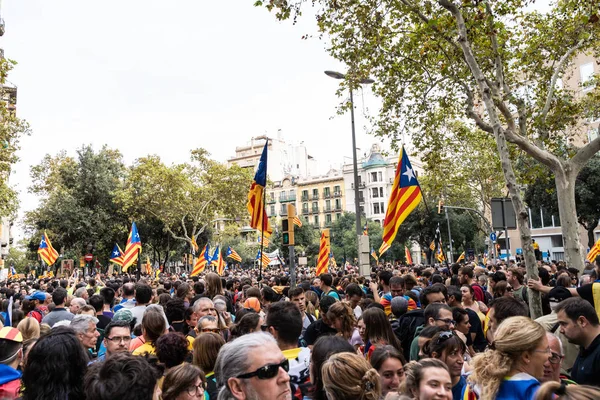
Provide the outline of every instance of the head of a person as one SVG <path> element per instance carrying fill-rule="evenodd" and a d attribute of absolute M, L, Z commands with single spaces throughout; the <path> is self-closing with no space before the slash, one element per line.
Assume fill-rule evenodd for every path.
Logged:
<path fill-rule="evenodd" d="M 204 399 L 204 392 L 206 388 L 206 380 L 204 372 L 199 368 L 192 364 L 185 363 L 174 367 L 168 371 L 163 382 L 161 396 L 162 400 L 200 400 Z"/>
<path fill-rule="evenodd" d="M 327 313 L 329 309 L 334 303 L 338 302 L 339 301 L 335 298 L 331 296 L 325 296 L 320 300 L 319 305 L 319 307 L 320 315 L 325 323 L 329 323 L 328 319 L 327 318 Z"/>
<path fill-rule="evenodd" d="M 142 283 L 138 283 L 135 287 L 135 298 L 137 306 L 151 303 L 152 297 L 152 293 L 153 295 L 152 289 L 149 285 Z"/>
<path fill-rule="evenodd" d="M 120 352 L 127 352 L 132 339 L 131 338 L 131 327 L 129 321 L 119 320 L 114 320 L 107 324 L 104 330 L 104 338 L 103 340 L 107 356 Z"/>
<path fill-rule="evenodd" d="M 270 287 L 268 286 L 263 286 L 261 293 L 262 297 L 262 301 L 265 306 L 266 307 L 271 304 L 277 302 L 281 299 L 281 296 Z"/>
<path fill-rule="evenodd" d="M 460 268 L 459 271 L 458 276 L 460 284 L 464 285 L 465 284 L 470 285 L 471 282 L 474 276 L 474 271 L 472 267 L 465 266 L 465 267 Z"/>
<path fill-rule="evenodd" d="M 272 304 L 267 315 L 266 322 L 269 331 L 277 341 L 280 347 L 297 347 L 297 343 L 302 331 L 303 321 L 302 315 L 295 303 L 285 301 L 282 301 Z"/>
<path fill-rule="evenodd" d="M 217 318 L 210 315 L 207 315 L 200 318 L 198 322 L 196 330 L 198 334 L 211 332 L 214 333 L 219 333 L 220 331 Z"/>
<path fill-rule="evenodd" d="M 176 297 L 180 299 L 185 300 L 190 298 L 193 297 L 193 291 L 191 287 L 187 283 L 183 283 L 179 285 L 175 294 L 175 298 Z"/>
<path fill-rule="evenodd" d="M 545 364 L 547 364 L 550 356 L 550 351 L 545 330 L 541 325 L 527 317 L 519 316 L 506 318 L 497 328 L 490 350 L 476 355 L 472 361 L 473 373 L 471 377 L 474 382 L 481 385 L 483 392 L 495 399 L 501 383 L 510 371 L 517 370 L 528 374 L 539 380 L 543 378 Z"/>
<path fill-rule="evenodd" d="M 437 303 L 442 304 L 446 304 L 447 300 L 447 291 L 446 287 L 442 284 L 434 284 L 427 287 L 422 290 L 420 296 L 420 301 L 422 308 L 426 308 L 430 304 L 435 304 Z"/>
<path fill-rule="evenodd" d="M 446 330 L 454 330 L 455 322 L 453 318 L 452 309 L 448 305 L 439 303 L 435 303 L 433 304 L 429 304 L 424 310 L 424 316 L 426 325 L 432 326 L 435 325 L 439 326 Z"/>
<path fill-rule="evenodd" d="M 352 309 L 347 303 L 341 302 L 337 302 L 330 307 L 327 313 L 327 318 L 335 329 L 344 337 L 348 340 L 352 335 L 353 331 L 356 324 L 356 320 L 354 313 Z"/>
<path fill-rule="evenodd" d="M 272 336 L 263 332 L 259 332 L 242 336 L 228 343 L 221 348 L 215 366 L 215 374 L 220 391 L 219 398 L 248 399 L 266 399 L 291 400 L 290 379 L 288 374 L 289 364 Z"/>
<path fill-rule="evenodd" d="M 587 344 L 591 335 L 595 336 L 599 323 L 599 319 L 594 307 L 587 301 L 579 297 L 573 297 L 562 301 L 556 306 L 555 310 L 560 331 L 570 342 L 579 345 Z"/>
<path fill-rule="evenodd" d="M 179 322 L 184 320 L 186 307 L 182 298 L 177 297 L 170 300 L 166 303 L 165 310 L 165 314 L 169 323 L 171 324 L 174 322 Z"/>
<path fill-rule="evenodd" d="M 333 284 L 333 277 L 331 274 L 327 273 L 324 273 L 319 276 L 320 286 L 321 289 L 331 287 Z"/>
<path fill-rule="evenodd" d="M 381 395 L 381 384 L 379 376 L 376 370 L 361 356 L 357 354 L 347 353 L 339 353 L 331 356 L 322 366 L 322 376 L 324 389 L 329 400 L 343 400 L 347 399 L 368 400 L 379 400 Z"/>
<path fill-rule="evenodd" d="M 217 311 L 212 300 L 207 297 L 203 297 L 199 299 L 194 303 L 194 311 L 199 319 L 204 316 L 209 315 L 217 318 Z"/>
<path fill-rule="evenodd" d="M 98 323 L 98 319 L 91 315 L 83 314 L 79 314 L 74 317 L 71 321 L 69 326 L 75 333 L 80 342 L 84 348 L 89 349 L 94 349 L 96 346 L 98 337 L 100 335 L 96 328 L 96 324 Z"/>
<path fill-rule="evenodd" d="M 323 388 L 322 367 L 326 360 L 332 355 L 340 353 L 355 353 L 354 347 L 345 339 L 339 336 L 323 336 L 318 338 L 314 345 L 311 353 L 310 372 L 310 380 L 315 388 L 315 400 L 325 400 L 326 398 Z"/>
<path fill-rule="evenodd" d="M 441 400 L 450 400 L 453 398 L 452 393 L 452 381 L 447 366 L 441 360 L 430 358 L 426 358 L 419 361 L 412 361 L 405 366 L 405 377 L 404 381 L 400 386 L 400 392 L 417 400 L 428 400 L 432 399 Z"/>
<path fill-rule="evenodd" d="M 122 287 L 122 293 L 124 298 L 133 298 L 135 294 L 135 286 L 133 283 L 129 282 L 127 283 L 125 283 Z"/>
<path fill-rule="evenodd" d="M 391 309 L 392 313 L 396 318 L 400 318 L 403 315 L 408 311 L 409 302 L 408 301 L 405 297 L 401 296 L 396 296 L 398 297 L 393 297 L 391 303 Z"/>
<path fill-rule="evenodd" d="M 468 335 L 471 327 L 468 312 L 464 309 L 460 307 L 453 307 L 452 310 L 453 319 L 455 322 L 455 329 L 465 335 Z"/>
<path fill-rule="evenodd" d="M 98 294 L 93 294 L 88 300 L 89 304 L 93 307 L 96 313 L 98 313 L 102 312 L 104 305 L 104 299 Z"/>
<path fill-rule="evenodd" d="M 208 373 L 214 371 L 217 358 L 220 350 L 225 344 L 225 342 L 222 336 L 218 334 L 209 332 L 198 336 L 194 341 L 193 346 L 193 363 Z"/>
<path fill-rule="evenodd" d="M 474 300 L 474 291 L 473 287 L 467 284 L 463 284 L 461 287 L 461 293 L 463 301 L 470 302 Z"/>
<path fill-rule="evenodd" d="M 223 290 L 222 283 L 221 279 L 219 275 L 213 272 L 209 272 L 205 277 L 206 287 L 206 291 L 207 297 L 212 298 L 217 295 L 223 294 Z"/>
<path fill-rule="evenodd" d="M 36 319 L 31 317 L 27 317 L 18 322 L 17 328 L 21 333 L 23 337 L 23 341 L 31 339 L 36 339 L 40 337 L 40 325 Z"/>
<path fill-rule="evenodd" d="M 549 381 L 542 384 L 536 392 L 535 400 L 583 400 L 596 399 L 600 398 L 600 389 L 594 386 L 582 385 L 565 385 L 564 383 L 553 381 Z"/>
<path fill-rule="evenodd" d="M 402 353 L 397 350 L 392 346 L 387 345 L 385 346 L 381 346 L 376 348 L 371 355 L 370 360 L 371 365 L 379 374 L 381 382 L 382 396 L 386 396 L 390 391 L 397 391 L 401 383 L 404 379 L 404 366 L 406 362 Z"/>
<path fill-rule="evenodd" d="M 64 288 L 60 287 L 59 287 L 52 292 L 52 301 L 55 305 L 57 307 L 63 307 L 66 301 L 67 297 L 67 292 Z"/>
<path fill-rule="evenodd" d="M 296 286 L 298 287 L 293 288 L 288 291 L 288 296 L 291 302 L 292 302 L 297 305 L 301 312 L 304 313 L 306 310 L 306 300 L 305 296 L 304 291 L 302 287 Z"/>
<path fill-rule="evenodd" d="M 74 292 L 74 296 L 78 298 L 83 298 L 81 299 L 87 300 L 89 297 L 89 295 L 86 288 L 84 287 L 80 287 Z"/>
<path fill-rule="evenodd" d="M 544 367 L 544 375 L 540 381 L 543 382 L 553 381 L 557 382 L 561 382 L 560 374 L 561 374 L 562 361 L 564 357 L 563 345 L 559 338 L 551 332 L 547 332 L 546 334 L 550 350 L 550 354 L 549 361 Z"/>
<path fill-rule="evenodd" d="M 418 355 L 418 359 L 422 359 L 427 357 L 424 351 L 425 345 L 437 334 L 446 330 L 440 326 L 434 325 L 432 326 L 425 326 L 423 330 L 419 334 L 417 343 L 419 350 Z"/>
<path fill-rule="evenodd" d="M 518 285 L 522 285 L 524 281 L 524 277 L 523 273 L 520 268 L 516 267 L 512 267 L 510 268 L 509 268 L 506 275 L 507 281 L 509 284 L 513 286 Z"/>
<path fill-rule="evenodd" d="M 464 362 L 464 355 L 466 351 L 466 346 L 462 339 L 452 331 L 442 331 L 434 335 L 425 345 L 423 349 L 423 352 L 427 357 L 439 359 L 447 365 L 452 378 L 460 377 Z"/>
<path fill-rule="evenodd" d="M 364 292 L 358 284 L 354 283 L 350 283 L 345 287 L 346 298 L 349 302 L 352 309 L 355 309 L 364 296 Z"/>
<path fill-rule="evenodd" d="M 100 291 L 99 293 L 102 297 L 105 305 L 109 306 L 111 309 L 114 304 L 115 295 L 115 291 L 113 288 L 109 287 L 103 287 Z"/>
<path fill-rule="evenodd" d="M 82 298 L 78 297 L 74 297 L 76 298 L 71 299 L 69 309 L 70 312 L 75 315 L 79 313 L 80 309 L 86 306 L 86 301 Z"/>
<path fill-rule="evenodd" d="M 390 292 L 393 298 L 402 296 L 405 290 L 405 281 L 403 277 L 398 276 L 394 276 L 390 278 L 389 282 L 390 288 Z"/>
<path fill-rule="evenodd" d="M 81 344 L 77 334 L 69 327 L 60 326 L 53 329 L 46 335 L 41 337 L 29 352 L 22 379 L 23 387 L 23 399 L 61 398 L 78 399 L 86 398 L 83 389 L 83 381 L 89 359 L 85 349 Z"/>
<path fill-rule="evenodd" d="M 231 335 L 236 338 L 246 334 L 260 331 L 264 321 L 259 313 L 253 312 L 248 312 L 242 316 L 232 328 L 230 328 Z"/>
<path fill-rule="evenodd" d="M 152 308 L 147 308 L 144 313 L 142 319 L 141 325 L 142 329 L 142 333 L 146 342 L 155 343 L 157 339 L 165 333 L 167 329 L 165 318 L 163 313 L 156 309 Z"/>
<path fill-rule="evenodd" d="M 190 328 L 195 328 L 197 324 L 198 317 L 194 310 L 193 306 L 191 306 L 185 309 L 184 318 L 186 326 Z"/>
<path fill-rule="evenodd" d="M 499 281 L 494 287 L 493 290 L 493 294 L 494 298 L 498 298 L 506 296 L 511 296 L 513 291 L 513 289 L 508 283 L 506 280 L 501 280 L 503 281 Z"/>
<path fill-rule="evenodd" d="M 390 271 L 384 270 L 386 271 L 381 271 L 378 275 L 378 282 L 382 287 L 385 286 L 387 286 L 386 287 L 390 285 L 390 280 L 392 277 L 392 272 Z"/>
<path fill-rule="evenodd" d="M 156 358 L 148 360 L 146 357 L 134 356 L 128 352 L 119 352 L 108 358 L 103 362 L 94 363 L 89 368 L 85 377 L 84 387 L 87 400 L 109 400 L 116 399 L 149 400 L 155 399 L 160 390 L 157 383 L 163 372 L 160 366 L 155 362 Z"/>
<path fill-rule="evenodd" d="M 516 298 L 504 296 L 493 300 L 488 313 L 489 322 L 489 326 L 488 330 L 493 337 L 498 326 L 507 318 L 515 316 L 528 316 L 528 307 L 524 302 Z"/>
<path fill-rule="evenodd" d="M 24 358 L 23 343 L 24 341 L 23 336 L 18 329 L 6 326 L 0 329 L 0 364 L 9 366 L 16 370 Z"/>
<path fill-rule="evenodd" d="M 184 362 L 189 353 L 188 348 L 189 343 L 183 334 L 176 332 L 170 332 L 161 336 L 156 340 L 155 345 L 156 354 L 160 362 L 168 369 L 172 368 Z"/>
<path fill-rule="evenodd" d="M 371 343 L 383 343 L 391 345 L 400 351 L 401 351 L 401 345 L 399 340 L 393 332 L 384 311 L 379 308 L 373 307 L 364 311 L 362 315 L 365 326 L 365 335 L 367 339 L 371 341 Z"/>

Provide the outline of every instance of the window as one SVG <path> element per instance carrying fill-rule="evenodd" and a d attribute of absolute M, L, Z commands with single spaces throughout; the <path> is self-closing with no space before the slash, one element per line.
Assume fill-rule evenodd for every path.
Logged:
<path fill-rule="evenodd" d="M 588 82 L 593 78 L 594 72 L 594 67 L 593 63 L 589 62 L 591 63 L 587 63 L 580 66 L 580 72 L 581 84 L 584 89 L 585 90 L 589 90 L 593 88 L 594 86 L 592 82 Z"/>
<path fill-rule="evenodd" d="M 372 188 L 372 197 L 374 198 L 378 198 L 379 196 L 378 188 Z"/>
<path fill-rule="evenodd" d="M 295 199 L 295 190 L 289 190 L 289 198 L 291 199 Z"/>
<path fill-rule="evenodd" d="M 380 194 L 379 198 L 380 197 L 382 198 L 384 197 L 383 192 L 383 187 L 381 187 L 379 188 Z"/>
<path fill-rule="evenodd" d="M 543 227 L 553 227 L 552 214 L 549 212 L 542 209 L 542 221 Z"/>
<path fill-rule="evenodd" d="M 319 217 L 320 216 L 316 215 L 314 217 L 314 225 L 318 227 L 319 225 Z"/>
<path fill-rule="evenodd" d="M 373 213 L 375 214 L 379 214 L 380 212 L 380 210 L 379 203 L 374 203 L 373 206 Z"/>
<path fill-rule="evenodd" d="M 359 208 L 361 216 L 362 215 L 363 215 L 365 214 L 364 210 L 364 206 L 361 205 Z"/>
<path fill-rule="evenodd" d="M 331 214 L 326 214 L 325 217 L 325 223 L 327 224 L 331 224 L 332 222 L 332 218 Z"/>
<path fill-rule="evenodd" d="M 285 204 L 281 204 L 281 206 L 280 215 L 284 216 L 287 215 L 287 205 Z"/>
<path fill-rule="evenodd" d="M 530 209 L 530 217 L 531 227 L 534 229 L 538 229 L 542 228 L 542 222 L 540 209 Z"/>
<path fill-rule="evenodd" d="M 327 211 L 331 211 L 331 202 L 330 200 L 326 200 L 325 205 L 325 210 Z"/>
<path fill-rule="evenodd" d="M 308 190 L 303 190 L 302 193 L 302 199 L 304 200 L 308 199 Z"/>
<path fill-rule="evenodd" d="M 302 206 L 303 212 L 306 213 L 308 212 L 308 203 L 303 203 Z"/>
<path fill-rule="evenodd" d="M 269 195 L 271 201 L 275 201 L 275 194 L 274 192 L 270 192 Z"/>
<path fill-rule="evenodd" d="M 315 198 L 315 199 L 319 197 L 319 193 L 318 189 L 313 189 L 313 198 Z"/>
<path fill-rule="evenodd" d="M 341 215 L 343 215 L 341 213 L 337 213 L 336 216 L 336 221 L 341 219 Z"/>
<path fill-rule="evenodd" d="M 554 235 L 550 236 L 551 240 L 551 243 L 552 247 L 564 247 L 564 245 L 562 235 Z M 541 249 L 540 249 L 540 250 L 544 251 Z"/>
<path fill-rule="evenodd" d="M 269 216 L 274 216 L 276 214 L 275 211 L 275 206 L 273 205 L 270 206 L 270 211 Z"/>
<path fill-rule="evenodd" d="M 359 174 L 358 179 L 358 183 L 360 187 L 362 184 L 362 178 Z"/>
<path fill-rule="evenodd" d="M 372 172 L 371 175 L 371 182 L 377 182 L 377 174 L 376 172 Z"/>
<path fill-rule="evenodd" d="M 382 203 L 384 202 L 380 203 L 380 207 L 381 213 L 385 213 L 384 207 L 384 203 Z"/>
<path fill-rule="evenodd" d="M 312 204 L 312 208 L 313 212 L 318 212 L 318 202 L 313 202 Z"/>
<path fill-rule="evenodd" d="M 364 196 L 363 191 L 359 191 L 359 200 L 360 202 L 364 202 Z"/>
<path fill-rule="evenodd" d="M 382 172 L 378 172 L 378 181 L 381 182 L 383 181 L 382 176 Z"/>
<path fill-rule="evenodd" d="M 337 186 L 334 186 L 334 193 L 339 195 L 340 193 L 341 195 L 341 190 L 339 185 L 335 185 Z"/>
<path fill-rule="evenodd" d="M 325 187 L 324 190 L 324 196 L 326 197 L 330 197 L 330 187 Z"/>
<path fill-rule="evenodd" d="M 341 203 L 340 199 L 336 199 L 335 202 L 335 208 L 336 210 L 340 210 L 341 208 Z"/>

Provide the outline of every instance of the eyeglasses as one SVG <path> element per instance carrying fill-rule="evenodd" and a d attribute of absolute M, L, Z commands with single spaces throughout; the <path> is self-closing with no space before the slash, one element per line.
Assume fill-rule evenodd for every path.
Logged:
<path fill-rule="evenodd" d="M 220 329 L 218 328 L 203 328 L 202 327 L 201 332 L 205 332 L 220 333 Z"/>
<path fill-rule="evenodd" d="M 449 319 L 435 318 L 435 321 L 442 321 L 447 324 L 450 325 L 456 325 L 456 321 L 452 319 Z"/>
<path fill-rule="evenodd" d="M 114 343 L 118 343 L 122 341 L 126 343 L 131 341 L 132 340 L 130 336 L 115 336 L 111 338 L 105 337 L 107 338 L 104 338 Z"/>
<path fill-rule="evenodd" d="M 550 355 L 549 362 L 552 364 L 559 364 L 562 360 L 565 357 L 553 352 L 551 352 L 551 357 Z"/>
<path fill-rule="evenodd" d="M 198 385 L 193 385 L 188 388 L 187 391 L 188 395 L 193 396 L 197 394 L 203 394 L 205 390 L 205 385 L 206 384 L 202 383 Z"/>
<path fill-rule="evenodd" d="M 277 364 L 269 364 L 259 368 L 255 371 L 237 376 L 237 378 L 242 379 L 246 379 L 251 378 L 256 376 L 260 380 L 273 379 L 278 373 L 280 368 L 284 369 L 287 373 L 289 370 L 289 363 L 287 359 L 284 359 L 281 363 Z"/>

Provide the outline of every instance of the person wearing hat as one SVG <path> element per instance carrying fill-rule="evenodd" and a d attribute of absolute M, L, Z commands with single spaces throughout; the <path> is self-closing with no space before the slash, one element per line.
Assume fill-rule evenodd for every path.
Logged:
<path fill-rule="evenodd" d="M 19 397 L 21 372 L 17 370 L 23 356 L 22 345 L 23 340 L 22 335 L 18 329 L 10 327 L 5 327 L 0 330 L 0 399 L 8 398 L 10 399 Z"/>
<path fill-rule="evenodd" d="M 44 316 L 43 311 L 38 307 L 46 301 L 46 294 L 41 291 L 37 291 L 30 295 L 24 298 L 32 303 L 32 311 L 29 312 L 27 316 L 35 318 L 41 324 Z"/>

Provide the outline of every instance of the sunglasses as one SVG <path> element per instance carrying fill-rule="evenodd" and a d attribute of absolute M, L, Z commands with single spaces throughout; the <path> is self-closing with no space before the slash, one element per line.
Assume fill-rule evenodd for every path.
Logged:
<path fill-rule="evenodd" d="M 220 333 L 220 329 L 216 328 L 203 328 L 202 327 L 201 332 L 205 332 Z"/>
<path fill-rule="evenodd" d="M 269 364 L 262 367 L 253 372 L 248 373 L 237 376 L 237 378 L 242 379 L 248 379 L 256 376 L 259 380 L 264 380 L 271 379 L 277 376 L 279 368 L 283 368 L 287 373 L 289 370 L 289 361 L 285 358 L 281 363 L 277 364 Z"/>
<path fill-rule="evenodd" d="M 451 331 L 442 331 L 444 332 L 440 332 L 438 339 L 436 340 L 436 344 L 438 344 L 442 343 L 456 335 Z"/>

